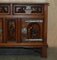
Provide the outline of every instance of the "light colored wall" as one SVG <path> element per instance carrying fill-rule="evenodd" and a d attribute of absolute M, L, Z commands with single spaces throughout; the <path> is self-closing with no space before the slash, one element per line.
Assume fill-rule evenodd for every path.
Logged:
<path fill-rule="evenodd" d="M 49 8 L 48 17 L 48 43 L 50 47 L 57 47 L 57 0 L 48 0 L 50 4 Z"/>
<path fill-rule="evenodd" d="M 36 3 L 39 2 L 47 2 L 48 1 L 50 4 L 48 14 L 48 40 L 47 38 L 49 47 L 57 47 L 57 0 L 4 0 L 0 0 L 0 2 L 19 2 L 19 3 L 21 2 L 25 3 L 23 2 L 28 2 L 26 3 L 31 2 L 31 3 L 36 2 Z"/>

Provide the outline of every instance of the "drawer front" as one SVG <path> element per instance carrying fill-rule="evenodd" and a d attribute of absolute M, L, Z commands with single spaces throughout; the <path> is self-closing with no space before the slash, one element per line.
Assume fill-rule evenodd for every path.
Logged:
<path fill-rule="evenodd" d="M 43 14 L 44 8 L 43 9 L 44 5 L 23 5 L 13 4 L 13 8 L 12 11 L 13 9 L 13 14 L 21 14 L 19 13 L 28 14 Z"/>
<path fill-rule="evenodd" d="M 20 22 L 22 23 L 21 26 L 21 32 L 22 36 L 21 34 L 22 38 L 21 36 L 22 39 L 20 39 L 24 42 L 42 42 L 43 40 L 43 20 L 35 19 L 24 19 Z"/>
<path fill-rule="evenodd" d="M 11 10 L 10 4 L 0 4 L 0 14 L 10 14 L 10 8 Z"/>

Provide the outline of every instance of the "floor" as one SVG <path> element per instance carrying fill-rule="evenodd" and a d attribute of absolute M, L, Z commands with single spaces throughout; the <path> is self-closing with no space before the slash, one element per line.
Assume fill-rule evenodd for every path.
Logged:
<path fill-rule="evenodd" d="M 13 51 L 9 49 L 9 51 L 13 52 L 13 54 L 12 54 L 9 52 L 9 53 L 5 53 L 6 52 L 6 50 L 2 50 L 2 49 L 0 49 L 0 60 L 57 60 L 57 48 L 48 48 L 48 57 L 47 58 L 41 58 L 37 50 L 37 49 L 33 49 L 33 51 L 32 51 L 32 49 L 20 49 L 19 54 L 14 54 L 14 51 Z M 15 50 L 15 51 L 18 51 L 18 50 Z M 21 53 L 22 50 L 22 53 Z M 35 51 L 33 52 L 33 51 Z M 2 51 L 3 51 L 3 52 Z M 2 53 L 1 52 L 2 52 Z"/>

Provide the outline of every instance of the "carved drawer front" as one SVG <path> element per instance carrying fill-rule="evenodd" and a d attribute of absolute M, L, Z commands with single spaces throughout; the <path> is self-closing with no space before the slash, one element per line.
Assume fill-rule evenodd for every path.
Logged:
<path fill-rule="evenodd" d="M 22 23 L 21 27 L 21 31 L 22 37 L 21 37 L 23 42 L 38 42 L 36 41 L 40 42 L 38 41 L 42 42 L 43 40 L 43 20 L 35 19 L 24 19 L 20 22 Z"/>
<path fill-rule="evenodd" d="M 0 18 L 0 42 L 4 42 L 2 41 L 3 39 L 3 26 L 2 23 L 3 25 L 3 20 L 4 19 Z"/>
<path fill-rule="evenodd" d="M 18 14 L 22 13 L 29 14 L 34 14 L 32 13 L 37 14 L 43 14 L 43 10 L 44 11 L 43 5 L 23 5 L 13 4 L 13 8 L 12 11 L 13 9 L 13 14 Z"/>
<path fill-rule="evenodd" d="M 7 18 L 5 19 L 5 23 L 6 35 L 6 42 L 17 42 L 17 32 L 18 34 L 17 29 L 17 19 L 15 18 Z"/>
<path fill-rule="evenodd" d="M 0 14 L 10 14 L 10 8 L 11 10 L 10 4 L 0 4 Z"/>

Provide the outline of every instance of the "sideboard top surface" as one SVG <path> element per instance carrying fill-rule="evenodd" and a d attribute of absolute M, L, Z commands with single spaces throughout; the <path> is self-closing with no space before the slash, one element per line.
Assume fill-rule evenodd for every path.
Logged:
<path fill-rule="evenodd" d="M 0 0 L 0 3 L 48 3 L 48 0 Z"/>

